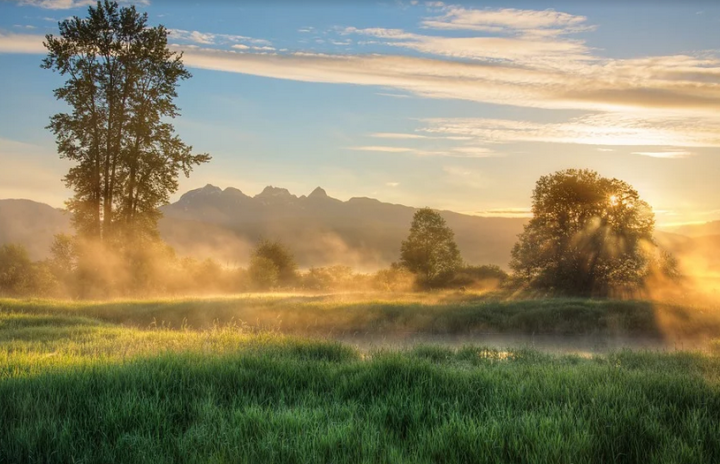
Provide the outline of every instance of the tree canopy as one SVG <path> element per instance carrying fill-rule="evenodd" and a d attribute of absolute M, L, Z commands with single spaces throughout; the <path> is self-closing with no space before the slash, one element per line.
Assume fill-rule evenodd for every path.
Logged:
<path fill-rule="evenodd" d="M 540 177 L 533 192 L 532 217 L 512 251 L 511 266 L 517 277 L 531 287 L 554 292 L 576 295 L 608 296 L 613 290 L 637 287 L 653 271 L 671 272 L 672 262 L 656 245 L 653 238 L 654 216 L 651 208 L 630 185 L 621 180 L 605 178 L 593 171 L 569 169 Z"/>
<path fill-rule="evenodd" d="M 429 208 L 422 208 L 415 212 L 408 237 L 401 245 L 401 255 L 400 264 L 418 276 L 419 284 L 425 286 L 434 287 L 441 286 L 449 281 L 462 264 L 460 253 L 454 238 L 454 232 L 447 226 L 445 221 L 440 214 Z"/>
<path fill-rule="evenodd" d="M 253 250 L 251 268 L 257 268 L 257 274 L 265 276 L 263 279 L 276 282 L 282 285 L 286 285 L 293 282 L 297 276 L 297 265 L 294 257 L 290 250 L 281 242 L 274 240 L 262 239 Z M 274 266 L 275 270 L 275 278 L 266 277 L 272 274 L 274 274 L 267 269 Z"/>
<path fill-rule="evenodd" d="M 75 228 L 82 236 L 108 242 L 114 238 L 135 239 L 156 235 L 156 225 L 160 214 L 158 207 L 167 202 L 170 194 L 177 190 L 179 173 L 188 175 L 194 166 L 208 161 L 211 157 L 206 154 L 192 155 L 192 148 L 181 141 L 168 121 L 180 114 L 174 102 L 178 83 L 191 76 L 182 63 L 182 55 L 169 50 L 167 43 L 168 32 L 163 26 L 149 27 L 146 14 L 139 14 L 134 6 L 120 7 L 117 2 L 105 0 L 89 7 L 87 18 L 73 17 L 59 23 L 59 36 L 47 35 L 44 44 L 48 51 L 41 67 L 57 72 L 66 78 L 64 85 L 54 91 L 55 97 L 70 105 L 70 112 L 53 115 L 48 128 L 55 134 L 59 156 L 74 162 L 63 180 L 75 194 L 67 205 L 72 214 Z"/>

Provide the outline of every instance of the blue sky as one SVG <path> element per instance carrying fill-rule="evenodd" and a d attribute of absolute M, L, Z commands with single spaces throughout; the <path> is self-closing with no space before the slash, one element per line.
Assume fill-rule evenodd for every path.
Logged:
<path fill-rule="evenodd" d="M 588 168 L 631 182 L 655 208 L 660 225 L 720 219 L 720 68 L 720 7 L 711 3 L 623 2 L 481 2 L 461 3 L 421 2 L 172 2 L 152 1 L 136 5 L 149 14 L 150 23 L 169 27 L 171 47 L 182 52 L 194 77 L 180 86 L 178 102 L 183 115 L 175 121 L 177 132 L 199 152 L 212 153 L 214 160 L 181 182 L 181 192 L 208 183 L 256 194 L 266 185 L 284 186 L 299 196 L 320 185 L 334 197 L 370 196 L 385 201 L 487 215 L 524 215 L 529 207 L 532 187 L 539 176 L 564 168 Z M 40 68 L 42 34 L 57 32 L 57 21 L 72 15 L 84 16 L 88 3 L 81 0 L 0 1 L 0 190 L 0 198 L 30 198 L 60 206 L 70 194 L 60 180 L 69 165 L 56 157 L 52 135 L 45 129 L 50 115 L 65 109 L 51 95 L 61 82 L 59 76 Z"/>

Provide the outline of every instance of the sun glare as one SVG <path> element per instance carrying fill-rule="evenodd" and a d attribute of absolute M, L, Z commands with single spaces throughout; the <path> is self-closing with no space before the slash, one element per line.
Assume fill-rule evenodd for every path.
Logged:
<path fill-rule="evenodd" d="M 615 195 L 611 195 L 609 198 L 609 203 L 614 206 L 618 204 L 618 197 Z"/>

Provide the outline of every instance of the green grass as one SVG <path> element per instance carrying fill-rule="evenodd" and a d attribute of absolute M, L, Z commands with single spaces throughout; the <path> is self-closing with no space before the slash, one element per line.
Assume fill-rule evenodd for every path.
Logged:
<path fill-rule="evenodd" d="M 124 306 L 135 321 L 134 303 L 80 305 L 42 302 L 4 303 L 0 313 L 0 463 L 143 462 L 351 463 L 588 463 L 705 463 L 720 462 L 720 345 L 713 345 L 712 351 L 662 353 L 625 351 L 592 357 L 550 355 L 528 350 L 501 351 L 469 346 L 452 349 L 426 345 L 400 351 L 361 352 L 338 342 L 248 331 L 238 324 L 202 330 L 138 329 L 117 324 Z M 200 311 L 224 306 L 230 300 L 215 300 L 197 306 Z"/>
<path fill-rule="evenodd" d="M 491 296 L 468 293 L 438 293 L 394 296 L 378 294 L 315 295 L 259 294 L 228 297 L 143 300 L 124 300 L 105 302 L 78 302 L 58 300 L 22 300 L 0 299 L 0 311 L 36 314 L 87 317 L 111 323 L 144 328 L 154 324 L 172 328 L 208 329 L 218 324 L 241 323 L 248 327 L 297 335 L 392 334 L 409 332 L 431 334 L 466 334 L 489 333 L 528 334 L 565 334 L 576 335 L 595 334 L 665 338 L 720 338 L 720 312 L 717 308 L 643 301 L 593 300 L 571 299 L 505 300 Z"/>

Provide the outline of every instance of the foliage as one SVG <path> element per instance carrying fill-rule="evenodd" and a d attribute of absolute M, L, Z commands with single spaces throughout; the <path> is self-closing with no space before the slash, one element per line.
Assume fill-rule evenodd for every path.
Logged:
<path fill-rule="evenodd" d="M 460 253 L 454 238 L 454 234 L 440 214 L 429 208 L 422 208 L 415 212 L 408 237 L 401 245 L 400 264 L 418 276 L 418 283 L 422 286 L 431 287 L 441 287 L 451 280 L 457 270 L 462 264 Z"/>
<path fill-rule="evenodd" d="M 262 291 L 270 290 L 278 285 L 280 272 L 278 266 L 269 258 L 262 256 L 252 256 L 250 265 L 248 269 L 248 273 L 254 289 Z"/>
<path fill-rule="evenodd" d="M 720 357 L 686 352 L 617 352 L 585 359 L 574 355 L 550 355 L 526 349 L 499 350 L 481 346 L 448 347 L 420 346 L 406 350 L 363 353 L 339 343 L 244 332 L 241 327 L 231 326 L 201 332 L 189 330 L 137 329 L 104 323 L 90 317 L 1 312 L 0 323 L 0 462 L 150 462 L 347 463 L 370 462 L 419 463 L 606 463 L 720 463 L 719 425 L 720 405 Z"/>
<path fill-rule="evenodd" d="M 509 277 L 508 273 L 496 265 L 483 265 L 477 266 L 467 265 L 460 268 L 451 282 L 451 286 L 456 287 L 486 289 L 496 287 L 505 282 Z"/>
<path fill-rule="evenodd" d="M 325 267 L 312 267 L 302 275 L 302 288 L 309 290 L 330 290 L 339 291 L 363 288 L 365 286 L 366 276 L 354 273 L 352 268 L 348 266 L 338 265 Z"/>
<path fill-rule="evenodd" d="M 48 264 L 44 262 L 34 263 L 30 260 L 27 250 L 23 246 L 14 244 L 0 245 L 0 294 L 12 296 L 55 296 L 58 284 Z"/>
<path fill-rule="evenodd" d="M 87 18 L 73 17 L 59 23 L 59 36 L 47 35 L 45 43 L 48 53 L 42 64 L 43 68 L 50 69 L 67 78 L 63 86 L 55 90 L 55 97 L 70 105 L 71 112 L 54 114 L 48 127 L 55 135 L 60 156 L 74 163 L 63 180 L 75 193 L 68 203 L 76 229 L 82 237 L 107 243 L 114 241 L 114 246 L 157 238 L 158 207 L 168 201 L 169 195 L 177 190 L 179 173 L 188 175 L 194 166 L 209 161 L 207 154 L 195 155 L 174 133 L 174 128 L 167 120 L 178 116 L 179 111 L 174 102 L 178 83 L 191 76 L 182 63 L 182 55 L 169 50 L 167 44 L 168 31 L 162 26 L 150 27 L 147 23 L 147 14 L 139 14 L 134 6 L 120 7 L 117 2 L 107 0 L 89 8 Z"/>
<path fill-rule="evenodd" d="M 387 269 L 382 269 L 376 272 L 372 278 L 372 285 L 375 290 L 397 292 L 409 291 L 415 286 L 415 278 L 414 274 L 404 267 L 394 263 Z"/>
<path fill-rule="evenodd" d="M 281 285 L 288 285 L 293 283 L 297 278 L 297 265 L 293 255 L 287 247 L 279 241 L 263 239 L 257 244 L 252 253 L 252 259 L 263 258 L 267 260 L 273 264 L 277 270 L 277 283 Z M 266 267 L 266 264 L 261 264 L 261 266 Z"/>
<path fill-rule="evenodd" d="M 672 266 L 653 241 L 654 215 L 650 207 L 629 184 L 617 179 L 604 178 L 594 171 L 571 169 L 540 177 L 533 193 L 532 218 L 512 250 L 511 267 L 519 279 L 529 287 L 545 291 L 576 295 L 607 296 L 618 290 L 630 290 L 640 288 L 644 278 L 655 272 L 672 274 Z"/>

